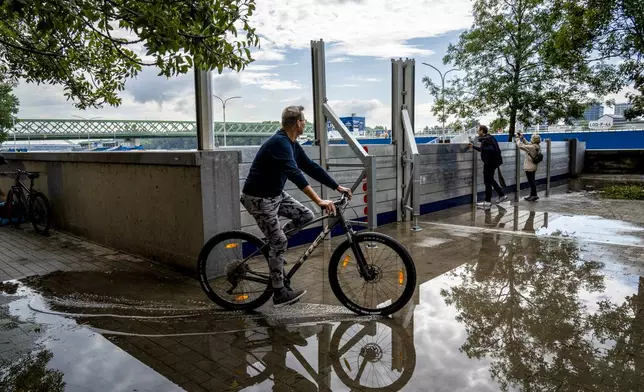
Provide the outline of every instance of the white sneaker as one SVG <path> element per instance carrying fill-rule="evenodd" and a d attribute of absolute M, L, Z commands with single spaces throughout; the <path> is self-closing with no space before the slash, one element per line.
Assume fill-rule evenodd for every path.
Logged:
<path fill-rule="evenodd" d="M 482 209 L 489 210 L 491 207 L 491 203 L 489 202 L 485 202 L 486 201 L 482 202 L 478 202 L 477 204 L 477 208 Z"/>
<path fill-rule="evenodd" d="M 509 199 L 507 195 L 505 195 L 503 196 L 498 198 L 496 202 L 496 204 L 499 204 L 504 202 L 508 200 Z"/>

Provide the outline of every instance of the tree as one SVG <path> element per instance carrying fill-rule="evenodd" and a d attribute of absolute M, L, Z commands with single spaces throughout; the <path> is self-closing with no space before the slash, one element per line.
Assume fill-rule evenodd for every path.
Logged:
<path fill-rule="evenodd" d="M 605 288 L 604 277 L 601 273 L 602 263 L 584 260 L 578 244 L 569 240 L 549 240 L 512 238 L 504 244 L 502 239 L 497 243 L 493 233 L 483 235 L 477 264 L 466 265 L 453 272 L 459 283 L 441 291 L 447 305 L 453 305 L 457 311 L 456 320 L 464 324 L 468 336 L 460 349 L 471 358 L 481 359 L 487 357 L 492 360 L 489 371 L 503 391 L 513 390 L 513 385 L 527 391 L 580 391 L 578 383 L 581 374 L 588 378 L 586 385 L 594 385 L 594 381 L 600 381 L 604 373 L 587 371 L 596 360 L 593 344 L 588 337 L 594 335 L 586 320 L 583 292 L 602 292 Z"/>
<path fill-rule="evenodd" d="M 63 379 L 63 374 L 61 371 L 47 368 L 47 364 L 53 357 L 52 351 L 46 350 L 41 350 L 36 355 L 29 353 L 18 361 L 14 363 L 1 363 L 3 366 L 3 371 L 0 377 L 0 390 L 8 392 L 20 392 L 24 391 L 39 392 L 64 392 L 66 384 Z"/>
<path fill-rule="evenodd" d="M 457 77 L 452 82 L 453 88 L 462 98 L 458 105 L 472 108 L 476 111 L 495 112 L 501 117 L 509 118 L 509 132 L 511 141 L 515 133 L 517 122 L 528 125 L 540 122 L 546 118 L 551 124 L 562 118 L 576 118 L 582 115 L 588 95 L 592 92 L 601 92 L 600 86 L 589 82 L 588 77 L 594 69 L 600 70 L 605 64 L 579 64 L 574 70 L 561 67 L 549 58 L 553 31 L 561 22 L 562 15 L 555 0 L 477 0 L 473 7 L 474 22 L 471 28 L 462 33 L 457 44 L 449 46 L 444 62 L 449 63 L 463 71 L 466 75 Z"/>
<path fill-rule="evenodd" d="M 507 128 L 508 124 L 508 120 L 506 118 L 500 117 L 491 122 L 489 127 L 490 131 L 503 130 L 503 131 Z"/>
<path fill-rule="evenodd" d="M 633 85 L 637 92 L 626 94 L 633 107 L 625 111 L 625 118 L 630 119 L 644 115 L 644 7 L 641 0 L 565 0 L 562 9 L 565 21 L 556 32 L 553 42 L 551 53 L 552 58 L 562 66 L 572 69 L 589 62 L 605 59 L 617 59 L 620 63 L 614 63 L 599 70 L 595 76 L 599 80 L 609 78 L 613 81 L 613 90 L 616 91 L 625 86 Z"/>
<path fill-rule="evenodd" d="M 167 77 L 186 73 L 194 67 L 207 70 L 230 68 L 239 71 L 252 61 L 250 48 L 258 45 L 258 37 L 248 21 L 255 8 L 255 0 L 231 0 L 227 1 L 197 0 L 153 1 L 105 0 L 46 1 L 0 0 L 0 73 L 15 79 L 23 78 L 28 82 L 58 84 L 64 87 L 66 97 L 75 101 L 78 108 L 100 107 L 106 104 L 117 106 L 122 102 L 117 93 L 123 90 L 127 79 L 134 77 L 146 66 L 156 66 Z M 243 36 L 238 36 L 238 29 L 243 29 Z M 148 59 L 142 58 L 143 52 Z"/>
<path fill-rule="evenodd" d="M 19 100 L 12 92 L 14 85 L 8 82 L 2 82 L 0 79 L 0 144 L 6 140 L 6 130 L 12 128 L 16 120 L 15 116 L 18 112 Z"/>

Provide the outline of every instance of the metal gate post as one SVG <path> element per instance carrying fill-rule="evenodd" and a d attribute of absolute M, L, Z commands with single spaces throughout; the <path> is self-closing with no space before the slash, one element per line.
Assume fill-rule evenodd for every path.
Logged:
<path fill-rule="evenodd" d="M 547 150 L 546 175 L 546 197 L 550 197 L 551 183 L 551 159 L 552 153 L 551 155 L 552 142 L 550 138 L 546 139 Z"/>
<path fill-rule="evenodd" d="M 521 155 L 519 147 L 515 144 L 516 157 L 515 162 L 516 187 L 515 202 L 519 202 L 520 198 L 521 186 Z"/>
<path fill-rule="evenodd" d="M 397 221 L 405 221 L 407 216 L 407 212 L 404 206 L 403 198 L 406 185 L 404 172 L 405 168 L 403 164 L 405 145 L 402 124 L 401 110 L 403 103 L 402 93 L 403 85 L 403 81 L 402 60 L 396 60 L 392 59 L 392 118 L 391 129 L 392 143 L 394 146 L 396 162 L 396 201 Z"/>
<path fill-rule="evenodd" d="M 376 157 L 372 155 L 366 157 L 367 185 L 367 219 L 368 227 L 371 231 L 377 227 L 377 206 L 376 177 L 377 173 L 376 166 Z"/>
<path fill-rule="evenodd" d="M 478 201 L 478 154 L 476 150 L 472 149 L 472 205 L 474 210 L 476 210 Z"/>
<path fill-rule="evenodd" d="M 324 44 L 323 39 L 318 41 L 311 41 L 312 71 L 313 90 L 314 128 L 314 145 L 318 146 L 320 151 L 320 166 L 327 170 L 328 152 L 328 139 L 327 124 L 323 106 L 327 102 L 326 89 L 325 59 Z M 321 186 L 321 195 L 322 199 L 328 199 L 329 191 L 327 187 Z"/>
<path fill-rule="evenodd" d="M 214 128 L 212 106 L 212 85 L 211 72 L 194 68 L 195 90 L 196 115 L 197 135 L 197 150 L 213 150 L 215 146 Z"/>

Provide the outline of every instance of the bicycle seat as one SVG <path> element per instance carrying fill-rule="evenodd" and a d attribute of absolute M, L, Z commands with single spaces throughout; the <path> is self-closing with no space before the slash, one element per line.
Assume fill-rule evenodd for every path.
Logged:
<path fill-rule="evenodd" d="M 27 173 L 27 178 L 30 179 L 35 179 L 39 178 L 40 174 L 39 172 L 31 172 Z"/>

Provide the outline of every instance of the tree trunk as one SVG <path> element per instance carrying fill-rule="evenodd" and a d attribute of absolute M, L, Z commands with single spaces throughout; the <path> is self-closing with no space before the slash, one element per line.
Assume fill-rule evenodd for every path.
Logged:
<path fill-rule="evenodd" d="M 516 130 L 517 108 L 517 106 L 513 104 L 513 105 L 510 109 L 510 118 L 509 131 L 509 135 L 508 142 L 512 142 L 514 138 Z"/>

